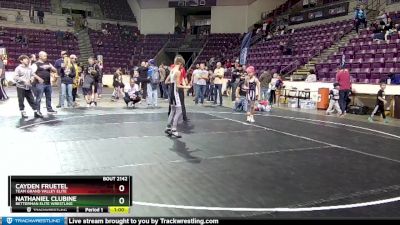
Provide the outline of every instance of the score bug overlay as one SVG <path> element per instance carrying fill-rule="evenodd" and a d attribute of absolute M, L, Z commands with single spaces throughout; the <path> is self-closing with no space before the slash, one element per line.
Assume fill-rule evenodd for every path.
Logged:
<path fill-rule="evenodd" d="M 58 213 L 62 212 L 81 213 L 129 213 L 129 208 L 131 204 L 132 188 L 132 176 L 9 176 L 8 185 L 9 183 L 9 191 L 8 204 L 11 208 L 11 212 L 25 212 L 33 213 L 54 212 Z"/>

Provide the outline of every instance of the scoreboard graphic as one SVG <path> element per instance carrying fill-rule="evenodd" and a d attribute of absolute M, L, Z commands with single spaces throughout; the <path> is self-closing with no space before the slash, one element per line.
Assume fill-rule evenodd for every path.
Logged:
<path fill-rule="evenodd" d="M 8 176 L 8 182 L 9 190 L 8 205 L 13 213 L 105 213 L 128 214 L 132 203 L 132 176 Z"/>

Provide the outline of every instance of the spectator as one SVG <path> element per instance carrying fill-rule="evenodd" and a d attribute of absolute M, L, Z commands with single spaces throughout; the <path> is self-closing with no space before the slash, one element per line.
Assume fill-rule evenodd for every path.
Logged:
<path fill-rule="evenodd" d="M 200 102 L 203 106 L 204 102 L 204 96 L 205 94 L 208 77 L 208 72 L 205 68 L 205 64 L 203 63 L 200 64 L 200 69 L 196 70 L 193 74 L 193 76 L 197 76 L 197 91 L 195 99 L 195 104 L 197 105 L 199 101 L 199 97 L 200 98 Z"/>
<path fill-rule="evenodd" d="M 138 82 L 140 86 L 143 91 L 143 99 L 146 99 L 147 97 L 147 86 L 148 82 L 147 75 L 148 68 L 146 66 L 146 62 L 143 61 L 138 69 L 139 75 Z"/>
<path fill-rule="evenodd" d="M 30 21 L 31 23 L 35 23 L 35 19 L 34 14 L 35 10 L 34 12 L 34 7 L 32 4 L 29 11 L 29 15 Z"/>
<path fill-rule="evenodd" d="M 3 61 L 3 55 L 0 55 L 0 101 L 4 101 L 8 99 L 9 99 L 9 98 L 6 93 L 3 87 L 3 84 L 5 80 L 5 65 Z"/>
<path fill-rule="evenodd" d="M 125 86 L 123 82 L 122 72 L 121 68 L 118 68 L 114 74 L 113 79 L 113 84 L 114 90 L 112 94 L 112 101 L 117 101 L 120 97 L 121 94 L 121 97 L 125 96 L 123 91 Z"/>
<path fill-rule="evenodd" d="M 374 23 L 373 26 L 373 40 L 375 41 L 384 40 L 385 36 L 384 31 L 384 24 L 382 21 L 381 24 Z"/>
<path fill-rule="evenodd" d="M 306 82 L 316 82 L 317 80 L 316 76 L 315 71 L 311 69 L 309 72 L 309 73 L 305 81 Z"/>
<path fill-rule="evenodd" d="M 73 22 L 72 18 L 68 17 L 66 21 L 67 22 L 67 26 L 69 27 L 73 27 L 74 25 L 74 20 Z"/>
<path fill-rule="evenodd" d="M 236 99 L 235 97 L 234 111 L 238 112 L 242 111 L 247 112 L 248 102 L 247 98 L 246 97 L 247 93 L 245 85 L 245 79 L 246 77 L 244 73 L 242 73 L 238 84 L 235 90 L 236 94 L 235 93 Z"/>
<path fill-rule="evenodd" d="M 130 80 L 130 84 L 125 94 L 124 100 L 128 108 L 134 107 L 136 103 L 140 102 L 141 100 L 139 95 L 140 89 L 138 83 L 137 85 L 134 78 L 131 79 Z"/>
<path fill-rule="evenodd" d="M 38 83 L 37 81 L 35 88 L 36 90 L 36 99 L 35 99 L 37 107 L 38 112 L 40 112 L 41 98 L 42 100 L 43 94 L 45 94 L 46 100 L 46 106 L 48 114 L 52 114 L 57 112 L 52 108 L 51 99 L 52 90 L 51 83 L 51 72 L 57 72 L 57 70 L 53 65 L 48 62 L 47 61 L 47 53 L 42 51 L 40 52 L 39 53 L 39 59 L 36 63 L 32 65 L 32 72 L 37 75 L 42 79 L 38 79 Z"/>
<path fill-rule="evenodd" d="M 386 12 L 384 11 L 386 10 L 381 10 L 378 17 L 377 18 L 377 19 L 380 23 L 382 20 L 385 24 L 386 26 L 388 23 L 388 16 Z"/>
<path fill-rule="evenodd" d="M 336 79 L 340 86 L 339 95 L 339 103 L 343 116 L 346 112 L 347 108 L 347 100 L 348 100 L 351 89 L 351 82 L 349 70 L 345 68 L 345 65 L 342 65 L 337 72 Z"/>
<path fill-rule="evenodd" d="M 366 15 L 363 4 L 362 6 L 361 4 L 358 8 L 357 10 L 356 8 L 355 15 L 356 31 L 358 34 L 359 32 L 359 26 L 362 24 L 364 24 L 364 28 L 368 27 L 367 26 Z"/>
<path fill-rule="evenodd" d="M 272 75 L 271 75 L 270 71 L 264 71 L 261 75 L 259 81 L 260 81 L 261 91 L 261 100 L 269 100 L 269 95 L 270 91 L 269 89 L 270 83 L 272 79 Z"/>
<path fill-rule="evenodd" d="M 73 82 L 76 75 L 76 72 L 75 67 L 72 63 L 70 58 L 65 56 L 63 64 L 64 63 L 63 68 L 62 66 L 60 70 L 61 84 L 61 100 L 60 104 L 61 108 L 64 108 L 64 101 L 66 98 L 67 102 L 67 107 L 73 107 L 73 96 L 72 92 L 73 88 Z"/>
<path fill-rule="evenodd" d="M 168 91 L 165 82 L 166 76 L 166 72 L 164 63 L 161 63 L 160 67 L 159 65 L 160 81 L 160 98 L 168 99 Z"/>
<path fill-rule="evenodd" d="M 388 21 L 388 22 L 384 28 L 385 36 L 385 40 L 388 41 L 389 41 L 388 37 L 392 34 L 396 32 L 396 29 L 394 24 L 391 18 L 389 16 Z"/>
<path fill-rule="evenodd" d="M 217 67 L 214 71 L 214 77 L 215 75 L 214 81 L 215 89 L 215 93 L 214 98 L 215 96 L 214 102 L 215 106 L 217 104 L 218 94 L 219 96 L 220 104 L 218 105 L 222 106 L 223 102 L 222 93 L 222 87 L 224 76 L 224 68 L 221 67 L 221 62 L 219 62 L 217 63 Z"/>
<path fill-rule="evenodd" d="M 0 36 L 4 36 L 7 32 L 8 33 L 4 28 L 3 25 L 0 30 Z"/>
<path fill-rule="evenodd" d="M 101 39 L 98 39 L 96 43 L 97 47 L 103 47 L 103 43 Z"/>
<path fill-rule="evenodd" d="M 56 32 L 56 37 L 57 43 L 58 45 L 62 45 L 63 43 L 64 36 L 64 32 L 63 32 L 59 30 Z"/>
<path fill-rule="evenodd" d="M 17 36 L 15 38 L 15 43 L 20 44 L 24 43 L 23 42 L 23 37 L 21 33 L 17 33 Z"/>
<path fill-rule="evenodd" d="M 277 87 L 278 75 L 277 73 L 274 73 L 270 83 L 270 95 L 269 102 L 271 106 L 275 104 L 276 104 L 276 91 Z"/>
<path fill-rule="evenodd" d="M 44 16 L 45 16 L 43 11 L 41 8 L 37 13 L 37 15 L 39 19 L 39 23 L 42 24 L 44 23 Z"/>
<path fill-rule="evenodd" d="M 23 22 L 23 17 L 20 11 L 18 11 L 16 17 L 16 22 L 18 23 Z"/>

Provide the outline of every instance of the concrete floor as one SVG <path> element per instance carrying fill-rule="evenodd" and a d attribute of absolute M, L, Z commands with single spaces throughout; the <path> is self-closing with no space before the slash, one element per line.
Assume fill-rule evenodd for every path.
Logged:
<path fill-rule="evenodd" d="M 147 109 L 144 104 L 133 110 L 124 108 L 123 102 L 111 102 L 109 96 L 104 96 L 97 108 L 61 109 L 57 115 L 36 120 L 31 118 L 20 120 L 14 90 L 8 89 L 11 100 L 0 104 L 0 129 L 2 150 L 0 156 L 3 162 L 0 166 L 0 192 L 7 193 L 7 175 L 133 175 L 133 201 L 131 216 L 185 216 L 266 218 L 335 217 L 400 217 L 400 151 L 400 127 L 397 119 L 388 125 L 366 122 L 366 116 L 349 116 L 341 118 L 303 111 L 275 108 L 269 113 L 257 115 L 255 124 L 244 123 L 245 117 L 242 113 L 233 113 L 229 108 L 208 106 L 194 106 L 191 98 L 187 100 L 190 122 L 179 125 L 184 138 L 178 139 L 168 138 L 163 133 L 166 123 L 167 103 L 163 101 L 158 109 Z M 10 215 L 6 204 L 0 204 L 1 215 Z M 6 202 L 6 194 L 0 196 L 0 202 Z M 226 101 L 227 106 L 232 102 Z"/>

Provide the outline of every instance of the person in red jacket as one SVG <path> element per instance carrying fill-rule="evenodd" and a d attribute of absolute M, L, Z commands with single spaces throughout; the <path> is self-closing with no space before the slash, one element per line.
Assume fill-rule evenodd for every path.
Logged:
<path fill-rule="evenodd" d="M 346 113 L 347 107 L 347 100 L 351 91 L 351 81 L 350 74 L 348 69 L 346 69 L 345 65 L 342 65 L 338 70 L 336 76 L 336 82 L 339 83 L 340 87 L 339 94 L 339 105 L 342 112 L 342 115 Z"/>

